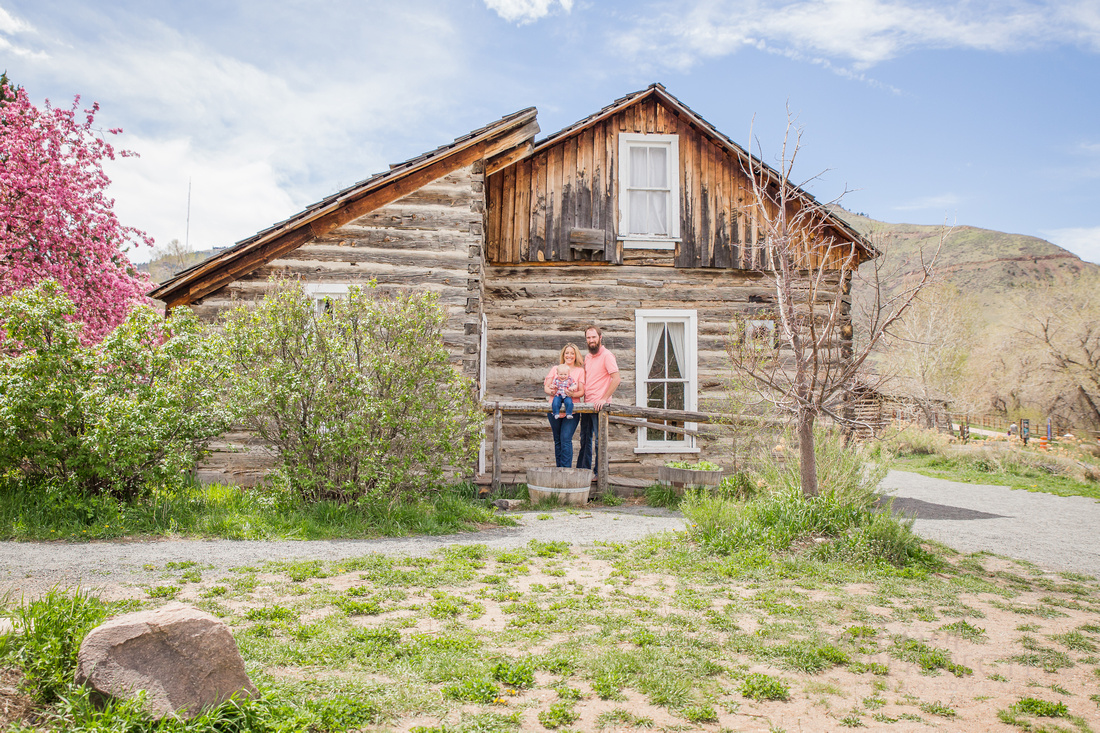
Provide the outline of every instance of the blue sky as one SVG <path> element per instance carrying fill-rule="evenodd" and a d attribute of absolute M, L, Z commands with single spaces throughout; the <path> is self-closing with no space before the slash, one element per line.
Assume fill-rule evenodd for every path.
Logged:
<path fill-rule="evenodd" d="M 779 151 L 788 105 L 805 131 L 795 177 L 822 175 L 808 186 L 823 201 L 849 190 L 844 206 L 884 221 L 935 224 L 946 221 L 1044 237 L 1093 262 L 1100 262 L 1100 0 L 916 2 L 912 0 L 688 0 L 650 3 L 543 0 L 284 1 L 0 0 L 0 66 L 36 100 L 67 106 L 75 95 L 100 103 L 102 128 L 124 127 L 116 143 L 141 154 L 110 165 L 119 217 L 163 242 L 184 236 L 189 179 L 191 183 L 190 244 L 197 249 L 229 245 L 339 189 L 520 108 L 536 105 L 546 135 L 655 80 L 744 146 L 753 132 L 768 160 Z"/>

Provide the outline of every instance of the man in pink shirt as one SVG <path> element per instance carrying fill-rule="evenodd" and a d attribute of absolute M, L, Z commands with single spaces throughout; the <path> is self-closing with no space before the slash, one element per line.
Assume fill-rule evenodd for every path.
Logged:
<path fill-rule="evenodd" d="M 593 404 L 598 412 L 608 403 L 620 383 L 621 379 L 615 356 L 602 345 L 602 332 L 595 324 L 585 328 L 585 339 L 590 354 L 585 360 L 584 401 Z M 594 462 L 598 468 L 598 436 L 595 436 L 595 452 L 592 448 L 597 424 L 597 415 L 593 413 L 580 414 L 580 443 L 576 468 L 593 468 Z"/>

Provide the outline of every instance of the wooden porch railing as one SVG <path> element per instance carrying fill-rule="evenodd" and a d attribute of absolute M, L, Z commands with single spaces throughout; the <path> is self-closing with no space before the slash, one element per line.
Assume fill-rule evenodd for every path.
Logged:
<path fill-rule="evenodd" d="M 574 413 L 597 413 L 597 440 L 603 448 L 599 451 L 597 470 L 597 491 L 602 495 L 609 487 L 608 423 L 623 424 L 638 427 L 655 429 L 673 433 L 694 436 L 699 434 L 698 430 L 655 422 L 653 420 L 667 420 L 685 423 L 709 423 L 716 420 L 717 416 L 701 412 L 662 409 L 607 403 L 598 412 L 592 403 L 577 403 L 574 407 Z M 544 401 L 505 402 L 501 401 L 483 401 L 482 408 L 485 412 L 493 414 L 493 465 L 492 486 L 494 491 L 500 488 L 502 469 L 501 447 L 503 414 L 544 415 L 548 412 L 548 404 Z"/>

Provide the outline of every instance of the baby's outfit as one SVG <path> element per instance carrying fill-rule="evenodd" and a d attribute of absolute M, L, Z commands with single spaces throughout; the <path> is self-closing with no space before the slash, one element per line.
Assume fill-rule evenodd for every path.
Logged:
<path fill-rule="evenodd" d="M 573 413 L 574 405 L 573 400 L 567 393 L 576 388 L 576 380 L 569 376 L 563 377 L 558 376 L 554 378 L 551 384 L 554 394 L 551 405 L 551 413 L 555 418 L 564 407 L 565 415 L 565 419 L 573 419 Z"/>

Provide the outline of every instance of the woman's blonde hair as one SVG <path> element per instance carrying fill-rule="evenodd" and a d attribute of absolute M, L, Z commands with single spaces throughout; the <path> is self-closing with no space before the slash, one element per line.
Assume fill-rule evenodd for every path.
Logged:
<path fill-rule="evenodd" d="M 565 362 L 564 357 L 566 350 L 572 348 L 576 357 L 576 366 L 583 366 L 584 358 L 581 351 L 574 343 L 567 343 L 561 350 L 559 364 L 564 364 Z"/>

